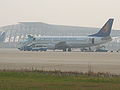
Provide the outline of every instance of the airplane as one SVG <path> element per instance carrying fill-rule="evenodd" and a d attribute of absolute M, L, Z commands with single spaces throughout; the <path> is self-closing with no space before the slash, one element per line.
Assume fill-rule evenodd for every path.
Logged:
<path fill-rule="evenodd" d="M 63 52 L 67 51 L 71 52 L 71 49 L 74 48 L 80 48 L 82 52 L 85 48 L 89 48 L 90 51 L 91 49 L 91 47 L 96 46 L 98 46 L 106 43 L 112 41 L 112 39 L 110 35 L 114 19 L 112 18 L 110 18 L 100 30 L 96 33 L 91 35 L 85 36 L 48 36 L 34 37 L 30 35 L 28 35 L 28 37 L 24 40 L 21 42 L 19 43 L 22 43 L 22 47 L 18 48 L 20 49 L 21 48 L 25 49 L 23 47 L 27 46 L 31 47 L 37 44 L 38 45 L 42 45 L 46 47 L 48 48 L 46 49 L 50 49 L 54 50 L 59 49 L 65 51 Z"/>
<path fill-rule="evenodd" d="M 6 33 L 4 31 L 0 33 L 0 42 L 2 42 L 6 39 L 5 38 Z"/>

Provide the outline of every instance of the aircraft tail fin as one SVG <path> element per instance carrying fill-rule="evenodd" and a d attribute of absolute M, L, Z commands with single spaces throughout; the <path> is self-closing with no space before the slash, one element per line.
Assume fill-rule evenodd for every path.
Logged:
<path fill-rule="evenodd" d="M 34 41 L 35 39 L 32 35 L 28 35 L 28 41 Z"/>
<path fill-rule="evenodd" d="M 105 24 L 100 30 L 99 32 L 92 35 L 88 35 L 90 36 L 103 37 L 111 36 L 110 35 L 111 31 L 114 19 L 109 19 Z"/>
<path fill-rule="evenodd" d="M 0 37 L 0 42 L 3 42 L 5 39 L 6 33 L 5 32 L 1 32 Z"/>

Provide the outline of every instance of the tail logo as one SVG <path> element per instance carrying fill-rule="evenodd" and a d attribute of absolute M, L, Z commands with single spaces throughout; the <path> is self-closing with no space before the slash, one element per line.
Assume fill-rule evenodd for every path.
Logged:
<path fill-rule="evenodd" d="M 114 19 L 109 19 L 99 31 L 99 32 L 96 33 L 92 35 L 89 36 L 91 36 L 104 37 L 110 36 L 111 31 Z"/>
<path fill-rule="evenodd" d="M 107 24 L 102 31 L 104 33 L 108 32 L 109 28 L 109 24 Z"/>

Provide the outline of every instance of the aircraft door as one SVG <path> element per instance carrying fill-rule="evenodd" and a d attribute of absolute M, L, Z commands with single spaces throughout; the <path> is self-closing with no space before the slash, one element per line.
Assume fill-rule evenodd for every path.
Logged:
<path fill-rule="evenodd" d="M 92 38 L 92 44 L 94 44 L 95 40 L 96 39 Z"/>

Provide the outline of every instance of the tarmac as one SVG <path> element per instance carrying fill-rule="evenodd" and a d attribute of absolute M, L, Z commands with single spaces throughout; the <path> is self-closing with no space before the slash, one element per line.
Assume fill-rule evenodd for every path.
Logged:
<path fill-rule="evenodd" d="M 86 72 L 90 71 L 97 72 L 106 72 L 114 74 L 120 74 L 120 53 L 114 52 L 74 52 L 68 52 L 54 51 L 56 52 L 50 51 L 45 52 L 25 51 L 20 51 L 16 49 L 2 49 L 1 47 L 0 52 L 0 70 L 48 70 L 46 71 L 55 70 L 65 71 L 82 72 Z"/>

